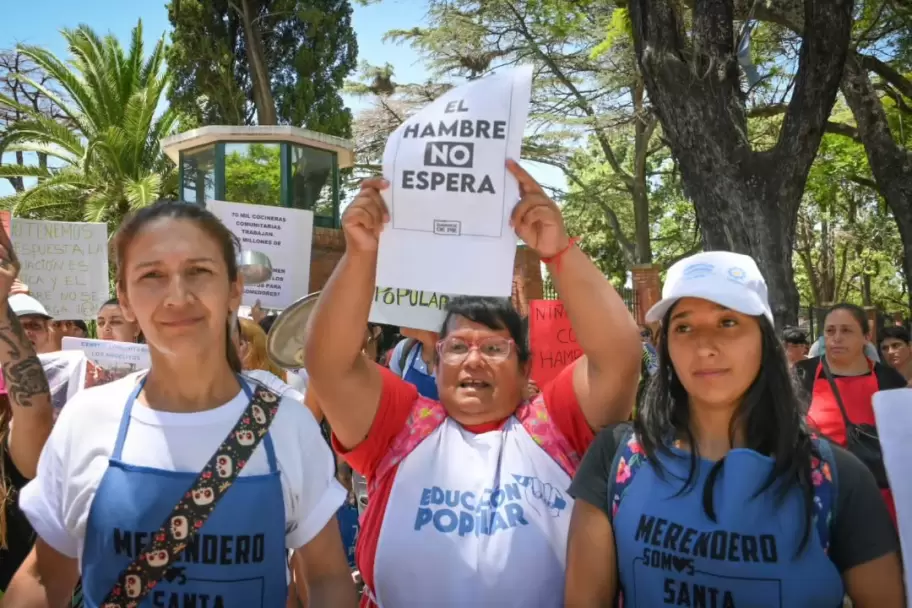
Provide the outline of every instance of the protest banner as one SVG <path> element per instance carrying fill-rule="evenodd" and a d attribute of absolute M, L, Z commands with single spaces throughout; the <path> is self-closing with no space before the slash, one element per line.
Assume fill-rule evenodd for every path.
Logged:
<path fill-rule="evenodd" d="M 898 530 L 902 553 L 907 556 L 912 554 L 912 478 L 908 473 L 908 465 L 912 457 L 912 443 L 908 440 L 912 432 L 912 388 L 878 391 L 873 397 L 873 407 L 878 435 L 897 517 Z M 912 605 L 912 566 L 905 559 L 904 572 L 907 605 Z"/>
<path fill-rule="evenodd" d="M 531 377 L 539 387 L 542 387 L 583 354 L 578 344 L 568 316 L 560 300 L 531 300 L 530 304 L 529 321 L 530 346 L 532 353 L 532 362 Z"/>
<path fill-rule="evenodd" d="M 310 267 L 313 233 L 313 211 L 298 209 L 219 201 L 208 201 L 206 205 L 241 241 L 242 250 L 261 252 L 269 258 L 272 266 L 272 278 L 263 284 L 245 286 L 243 305 L 253 306 L 258 299 L 264 309 L 283 309 L 309 293 Z"/>
<path fill-rule="evenodd" d="M 117 380 L 137 371 L 148 369 L 151 364 L 147 345 L 141 344 L 69 337 L 63 337 L 62 342 L 62 351 L 82 351 L 86 356 L 81 375 L 81 383 L 80 388 L 88 388 L 108 383 Z"/>
<path fill-rule="evenodd" d="M 452 296 L 432 292 L 377 286 L 375 290 L 374 297 L 369 317 L 369 322 L 439 332 L 446 314 L 445 308 Z"/>
<path fill-rule="evenodd" d="M 519 159 L 531 92 L 532 67 L 524 65 L 454 88 L 406 120 L 387 140 L 382 169 L 391 186 L 382 191 L 392 218 L 379 240 L 377 284 L 441 293 L 507 297 L 511 293 L 516 237 L 509 225 L 510 214 L 518 199 L 518 184 L 505 168 L 506 158 Z"/>
<path fill-rule="evenodd" d="M 43 304 L 53 318 L 60 320 L 74 320 L 94 318 L 99 308 L 110 298 L 108 258 L 107 225 L 103 223 L 63 222 L 25 219 L 13 217 L 10 226 L 10 236 L 21 264 L 19 279 L 29 287 L 31 295 Z"/>

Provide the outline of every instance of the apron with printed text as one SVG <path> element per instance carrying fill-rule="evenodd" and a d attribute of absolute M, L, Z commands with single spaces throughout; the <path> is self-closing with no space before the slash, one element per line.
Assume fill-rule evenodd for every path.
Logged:
<path fill-rule="evenodd" d="M 681 459 L 658 454 L 667 471 L 660 477 L 649 463 L 643 465 L 628 488 L 613 521 L 624 608 L 657 608 L 664 606 L 763 608 L 786 608 L 801 607 L 834 608 L 842 605 L 844 591 L 840 575 L 822 548 L 816 528 L 812 522 L 805 551 L 796 556 L 805 526 L 805 508 L 800 490 L 791 490 L 782 503 L 776 503 L 775 486 L 754 498 L 772 470 L 773 460 L 748 449 L 732 449 L 726 457 L 724 467 L 715 482 L 714 500 L 717 522 L 710 521 L 703 509 L 703 487 L 713 463 L 702 459 L 695 489 L 678 495 L 690 469 L 689 455 Z"/>
<path fill-rule="evenodd" d="M 406 362 L 406 370 L 403 379 L 412 384 L 418 389 L 419 394 L 435 401 L 439 400 L 436 378 L 432 375 L 423 372 L 416 369 L 416 364 L 420 359 L 422 350 L 422 346 L 419 342 L 409 356 Z"/>
<path fill-rule="evenodd" d="M 500 430 L 479 434 L 471 433 L 449 418 L 401 462 L 395 478 L 381 528 L 374 563 L 375 602 L 384 608 L 433 607 L 558 607 L 563 605 L 565 557 L 572 501 L 566 492 L 570 479 L 560 466 L 537 445 L 516 418 L 511 417 Z"/>
<path fill-rule="evenodd" d="M 839 446 L 845 447 L 847 442 L 845 423 L 838 404 L 823 370 L 822 363 L 817 366 L 808 418 L 814 427 L 823 435 Z M 870 363 L 871 373 L 862 376 L 842 377 L 833 377 L 850 421 L 854 424 L 866 424 L 875 426 L 876 422 L 873 407 L 873 395 L 880 390 L 873 363 Z M 897 520 L 896 511 L 892 493 L 889 489 L 880 489 L 894 524 Z"/>
<path fill-rule="evenodd" d="M 221 499 L 205 524 L 189 542 L 182 556 L 140 604 L 144 608 L 203 606 L 207 608 L 283 608 L 287 598 L 285 535 L 285 512 L 282 488 L 271 436 L 267 433 L 260 445 L 266 452 L 270 472 L 265 475 L 240 476 Z M 120 460 L 127 436 L 134 402 L 143 385 L 144 379 L 126 402 L 115 447 L 90 509 L 82 558 L 82 581 L 85 607 L 96 608 L 117 581 L 119 575 L 143 549 L 196 479 L 199 473 L 185 473 L 128 464 Z M 174 517 L 170 525 L 187 533 L 185 517 Z M 249 399 L 252 395 L 246 382 L 240 383 Z M 146 559 L 159 559 L 148 554 Z"/>

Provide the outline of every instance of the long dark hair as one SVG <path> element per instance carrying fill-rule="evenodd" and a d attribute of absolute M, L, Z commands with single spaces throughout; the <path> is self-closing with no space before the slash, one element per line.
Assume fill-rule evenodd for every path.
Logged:
<path fill-rule="evenodd" d="M 237 280 L 239 273 L 236 256 L 240 248 L 240 243 L 231 231 L 213 214 L 199 205 L 174 201 L 162 200 L 132 213 L 122 223 L 113 240 L 113 247 L 116 259 L 116 280 L 119 288 L 125 291 L 124 272 L 126 252 L 131 242 L 148 224 L 161 219 L 170 219 L 190 221 L 194 223 L 219 244 L 227 270 L 228 278 L 232 283 Z M 226 310 L 226 338 L 225 342 L 226 356 L 231 369 L 236 373 L 240 373 L 242 369 L 238 354 L 232 342 L 232 314 Z"/>
<path fill-rule="evenodd" d="M 811 459 L 820 455 L 805 424 L 785 354 L 773 326 L 765 316 L 756 317 L 761 327 L 762 350 L 760 370 L 731 419 L 729 427 L 729 441 L 733 446 L 736 430 L 742 427 L 746 448 L 771 457 L 775 461 L 771 473 L 753 496 L 758 496 L 780 480 L 775 497 L 780 504 L 794 486 L 800 487 L 805 503 L 805 524 L 798 551 L 803 551 L 810 537 L 815 505 L 811 480 Z M 668 350 L 668 333 L 673 307 L 666 314 L 662 323 L 657 347 L 659 356 L 658 371 L 653 379 L 642 406 L 637 409 L 634 425 L 638 440 L 650 463 L 660 475 L 666 473 L 657 455 L 680 458 L 670 448 L 669 439 L 683 435 L 690 447 L 690 472 L 679 495 L 696 489 L 699 449 L 690 425 L 689 397 L 674 368 Z M 717 522 L 713 501 L 714 484 L 725 464 L 725 457 L 713 465 L 703 489 L 703 511 L 711 521 Z"/>

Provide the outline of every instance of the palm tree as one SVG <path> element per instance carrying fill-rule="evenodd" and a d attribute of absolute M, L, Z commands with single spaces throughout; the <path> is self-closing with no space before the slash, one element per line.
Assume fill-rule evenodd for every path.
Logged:
<path fill-rule="evenodd" d="M 118 40 L 112 35 L 101 38 L 88 26 L 62 30 L 72 59 L 66 63 L 44 48 L 23 45 L 20 50 L 59 85 L 62 95 L 25 76 L 21 79 L 45 95 L 64 118 L 58 121 L 0 96 L 0 104 L 16 107 L 26 115 L 26 119 L 12 123 L 0 137 L 0 153 L 18 150 L 48 155 L 52 161 L 34 166 L 0 165 L 0 176 L 37 178 L 37 183 L 25 191 L 0 200 L 0 204 L 22 217 L 95 221 L 107 221 L 116 224 L 130 210 L 150 204 L 165 194 L 177 191 L 177 178 L 173 166 L 161 152 L 159 140 L 172 133 L 177 117 L 169 108 L 157 114 L 169 82 L 169 74 L 165 68 L 164 36 L 159 40 L 150 56 L 144 59 L 141 20 L 133 30 L 129 52 L 125 53 Z"/>

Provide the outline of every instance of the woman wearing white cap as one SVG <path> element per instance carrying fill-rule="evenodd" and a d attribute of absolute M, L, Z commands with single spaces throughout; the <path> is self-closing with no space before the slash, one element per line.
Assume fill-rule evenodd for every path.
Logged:
<path fill-rule="evenodd" d="M 774 329 L 765 281 L 752 258 L 728 252 L 705 252 L 681 261 L 669 269 L 662 300 L 647 315 L 647 322 L 661 321 L 658 372 L 648 396 L 632 423 L 603 429 L 584 459 L 569 491 L 576 499 L 569 532 L 566 606 L 607 605 L 622 594 L 625 607 L 688 605 L 755 607 L 840 606 L 846 593 L 858 608 L 891 608 L 905 605 L 897 537 L 870 471 L 853 455 L 809 433 L 802 419 L 785 356 Z"/>

